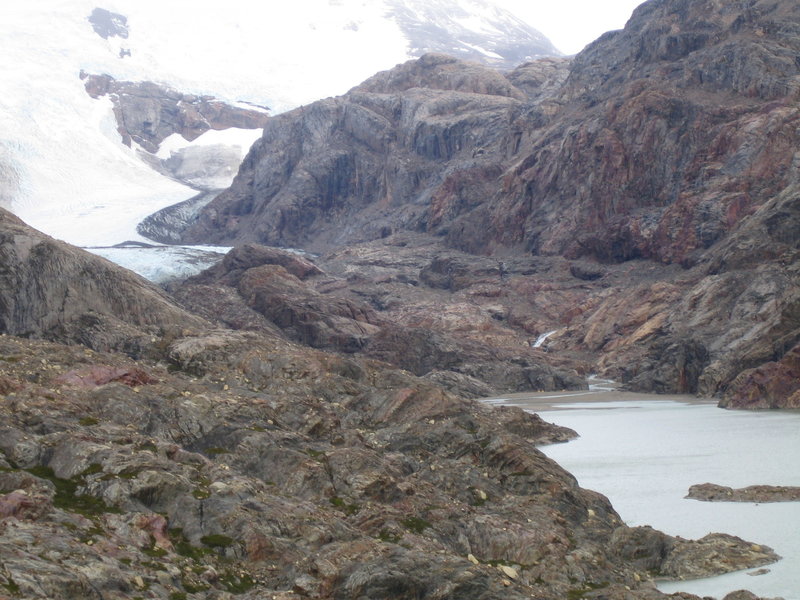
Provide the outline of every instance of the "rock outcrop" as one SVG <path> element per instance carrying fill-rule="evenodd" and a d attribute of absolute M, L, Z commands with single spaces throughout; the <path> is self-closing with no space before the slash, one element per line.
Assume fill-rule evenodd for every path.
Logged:
<path fill-rule="evenodd" d="M 744 371 L 734 381 L 727 393 L 720 402 L 720 406 L 727 408 L 761 409 L 766 408 L 800 408 L 800 344 L 782 357 L 780 361 L 766 363 L 758 367 Z"/>
<path fill-rule="evenodd" d="M 262 128 L 269 118 L 266 110 L 257 108 L 250 109 L 231 105 L 211 97 L 185 94 L 152 82 L 140 82 L 118 81 L 111 76 L 81 73 L 87 93 L 93 98 L 107 96 L 112 100 L 119 133 L 128 147 L 133 141 L 149 153 L 155 153 L 163 140 L 176 132 L 190 142 L 207 131 L 232 128 L 251 129 Z"/>
<path fill-rule="evenodd" d="M 800 340 L 797 312 L 799 216 L 796 159 L 800 118 L 796 103 L 800 88 L 799 43 L 800 15 L 794 2 L 723 3 L 709 0 L 651 1 L 638 8 L 624 30 L 606 34 L 570 62 L 549 59 L 524 65 L 504 76 L 485 68 L 433 54 L 378 75 L 344 96 L 315 103 L 272 120 L 246 160 L 233 186 L 204 208 L 183 234 L 184 241 L 251 242 L 328 251 L 410 230 L 438 236 L 449 247 L 476 254 L 501 257 L 558 256 L 574 261 L 572 274 L 591 287 L 563 308 L 560 324 L 567 329 L 552 348 L 599 359 L 598 368 L 634 389 L 718 395 L 747 394 L 741 373 L 780 361 Z M 604 269 L 623 264 L 641 274 L 640 261 L 649 261 L 651 273 L 614 291 L 603 284 Z M 769 406 L 788 406 L 792 393 L 780 388 Z"/>
<path fill-rule="evenodd" d="M 121 14 L 112 12 L 106 9 L 95 7 L 88 19 L 95 33 L 104 39 L 108 39 L 114 37 L 119 37 L 123 39 L 127 39 L 129 34 L 128 21 L 126 16 Z"/>
<path fill-rule="evenodd" d="M 158 344 L 159 339 L 168 332 L 199 330 L 210 327 L 207 322 L 182 310 L 163 291 L 130 272 L 92 254 L 53 239 L 30 228 L 7 211 L 0 209 L 0 333 L 28 337 L 43 337 L 70 343 L 80 343 L 97 350 L 117 350 L 140 356 Z"/>

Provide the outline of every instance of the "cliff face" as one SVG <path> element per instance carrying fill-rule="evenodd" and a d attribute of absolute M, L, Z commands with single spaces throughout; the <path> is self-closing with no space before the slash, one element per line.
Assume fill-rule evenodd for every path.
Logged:
<path fill-rule="evenodd" d="M 249 155 L 232 187 L 206 208 L 184 234 L 186 241 L 210 240 L 226 243 L 249 241 L 322 250 L 384 237 L 401 230 L 424 231 L 465 252 L 503 256 L 559 256 L 585 264 L 615 265 L 646 259 L 659 274 L 604 292 L 602 284 L 567 308 L 558 324 L 567 328 L 563 350 L 588 351 L 606 371 L 640 389 L 722 394 L 741 371 L 779 359 L 800 340 L 796 316 L 798 225 L 797 205 L 800 72 L 800 10 L 793 1 L 725 2 L 682 0 L 678 2 L 651 1 L 639 7 L 624 30 L 605 35 L 570 62 L 551 59 L 527 64 L 504 76 L 481 67 L 432 55 L 372 78 L 343 97 L 323 101 L 275 118 Z M 637 310 L 639 300 L 650 308 Z"/>
<path fill-rule="evenodd" d="M 531 133 L 531 141 L 505 179 L 507 188 L 494 208 L 495 237 L 510 243 L 518 240 L 534 252 L 593 256 L 606 261 L 622 261 L 641 256 L 665 262 L 693 262 L 695 256 L 733 230 L 759 206 L 797 180 L 793 164 L 798 120 L 796 100 L 800 87 L 800 68 L 795 59 L 800 49 L 798 8 L 791 2 L 734 3 L 683 1 L 646 3 L 635 12 L 625 31 L 605 35 L 574 59 L 568 79 L 557 96 L 563 108 L 550 125 Z"/>
<path fill-rule="evenodd" d="M 473 208 L 491 194 L 501 171 L 497 152 L 525 96 L 498 73 L 480 65 L 469 65 L 441 55 L 431 55 L 373 78 L 344 97 L 325 100 L 276 117 L 267 123 L 263 137 L 244 162 L 234 186 L 205 209 L 200 219 L 184 236 L 186 240 L 233 240 L 317 249 L 383 237 L 396 229 L 435 229 L 443 219 L 431 214 L 432 197 L 440 186 L 463 179 L 462 170 L 473 175 L 471 195 L 449 209 L 450 219 Z"/>

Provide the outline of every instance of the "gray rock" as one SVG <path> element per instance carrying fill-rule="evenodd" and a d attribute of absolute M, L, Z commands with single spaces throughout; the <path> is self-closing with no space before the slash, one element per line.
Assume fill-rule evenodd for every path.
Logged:
<path fill-rule="evenodd" d="M 105 260 L 37 232 L 9 213 L 0 209 L 0 326 L 0 332 L 77 342 L 98 349 L 119 349 L 138 356 L 145 353 L 165 330 L 208 327 L 206 322 L 182 310 L 160 290 L 137 276 Z"/>
<path fill-rule="evenodd" d="M 101 37 L 105 39 L 112 37 L 128 38 L 129 32 L 127 17 L 121 14 L 112 12 L 102 8 L 96 7 L 88 18 L 95 32 Z"/>

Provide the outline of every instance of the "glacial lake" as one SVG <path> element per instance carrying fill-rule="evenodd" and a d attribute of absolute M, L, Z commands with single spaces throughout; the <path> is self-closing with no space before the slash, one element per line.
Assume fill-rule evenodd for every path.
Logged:
<path fill-rule="evenodd" d="M 800 502 L 763 504 L 706 502 L 684 499 L 691 484 L 710 482 L 737 488 L 758 484 L 800 486 L 800 411 L 728 411 L 687 396 L 653 396 L 610 392 L 519 395 L 487 402 L 516 405 L 540 414 L 545 420 L 577 430 L 581 437 L 568 443 L 540 448 L 575 476 L 582 486 L 605 494 L 626 523 L 632 526 L 650 525 L 672 535 L 695 539 L 712 532 L 730 533 L 755 543 L 771 546 L 784 559 L 766 567 L 770 572 L 756 576 L 753 569 L 701 580 L 658 583 L 659 589 L 666 593 L 681 591 L 720 598 L 734 590 L 747 589 L 762 597 L 800 600 Z"/>

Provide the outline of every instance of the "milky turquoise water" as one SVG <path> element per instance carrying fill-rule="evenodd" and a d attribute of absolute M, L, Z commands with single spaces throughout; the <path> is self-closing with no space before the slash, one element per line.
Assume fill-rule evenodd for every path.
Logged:
<path fill-rule="evenodd" d="M 554 410 L 538 411 L 543 419 L 575 429 L 581 438 L 566 444 L 543 447 L 543 451 L 576 476 L 581 485 L 605 494 L 628 525 L 649 525 L 673 535 L 697 539 L 711 532 L 732 533 L 750 541 L 773 547 L 784 559 L 767 567 L 771 572 L 760 576 L 747 575 L 751 570 L 703 580 L 660 583 L 659 588 L 665 592 L 683 591 L 720 598 L 733 590 L 748 589 L 761 596 L 800 600 L 800 503 L 751 504 L 739 503 L 711 503 L 684 499 L 692 484 L 709 482 L 736 487 L 759 484 L 800 486 L 800 411 L 747 412 L 721 410 L 714 405 L 666 400 L 632 400 L 619 402 L 591 402 L 556 405 Z M 515 399 L 514 403 L 524 405 L 524 401 Z"/>

